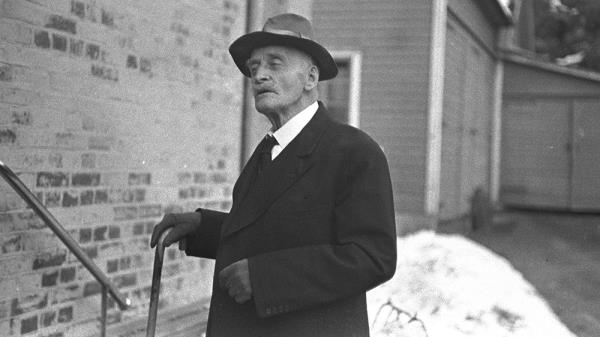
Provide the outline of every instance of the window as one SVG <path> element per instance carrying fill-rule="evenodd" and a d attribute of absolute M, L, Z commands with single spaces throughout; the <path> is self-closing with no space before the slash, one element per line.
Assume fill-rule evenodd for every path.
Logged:
<path fill-rule="evenodd" d="M 320 100 L 324 102 L 332 119 L 344 123 L 357 127 L 359 127 L 360 87 L 361 63 L 362 56 L 360 52 L 354 51 L 334 51 L 331 53 L 336 63 L 339 71 L 337 77 L 331 80 L 325 81 L 319 84 L 319 94 Z"/>

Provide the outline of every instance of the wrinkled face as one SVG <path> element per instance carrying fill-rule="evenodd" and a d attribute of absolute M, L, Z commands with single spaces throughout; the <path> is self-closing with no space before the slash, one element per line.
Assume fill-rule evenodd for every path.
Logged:
<path fill-rule="evenodd" d="M 295 49 L 281 46 L 267 46 L 253 50 L 247 64 L 252 81 L 252 87 L 255 100 L 255 106 L 258 111 L 264 114 L 271 114 L 275 113 L 280 114 L 285 113 L 294 109 L 299 105 L 307 83 L 309 74 L 309 70 L 312 64 L 309 56 Z"/>

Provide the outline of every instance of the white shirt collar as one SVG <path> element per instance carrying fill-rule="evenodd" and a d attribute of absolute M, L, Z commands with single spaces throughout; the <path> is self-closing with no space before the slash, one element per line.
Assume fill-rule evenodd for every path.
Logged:
<path fill-rule="evenodd" d="M 297 136 L 313 117 L 318 109 L 318 103 L 316 101 L 310 105 L 289 120 L 277 130 L 274 132 L 268 132 L 274 136 L 278 143 L 272 150 L 272 160 Z"/>

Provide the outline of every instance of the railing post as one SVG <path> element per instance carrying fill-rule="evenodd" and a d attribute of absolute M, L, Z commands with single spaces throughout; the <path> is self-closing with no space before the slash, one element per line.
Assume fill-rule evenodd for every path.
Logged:
<path fill-rule="evenodd" d="M 108 304 L 107 306 L 108 299 L 108 290 L 106 286 L 102 285 L 101 298 L 101 319 L 100 336 L 102 337 L 106 337 L 107 315 Z"/>
<path fill-rule="evenodd" d="M 164 239 L 171 230 L 172 229 L 166 229 L 160 236 L 156 247 L 151 288 L 149 311 L 146 333 L 146 337 L 154 337 L 155 334 L 159 296 L 160 292 L 161 275 L 164 257 L 164 252 L 165 248 L 164 243 Z"/>

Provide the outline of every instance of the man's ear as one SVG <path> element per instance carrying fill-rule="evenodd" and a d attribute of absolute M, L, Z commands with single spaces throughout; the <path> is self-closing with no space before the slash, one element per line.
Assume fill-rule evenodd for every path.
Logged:
<path fill-rule="evenodd" d="M 310 66 L 308 74 L 307 81 L 305 85 L 305 89 L 309 91 L 313 89 L 317 86 L 319 79 L 319 70 L 317 66 L 313 64 L 313 65 Z"/>

